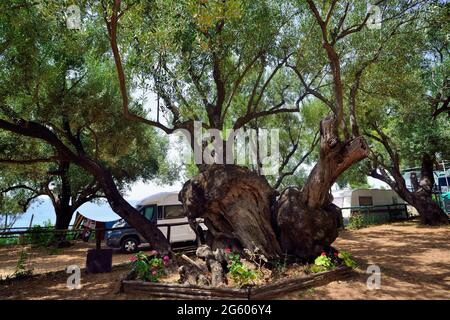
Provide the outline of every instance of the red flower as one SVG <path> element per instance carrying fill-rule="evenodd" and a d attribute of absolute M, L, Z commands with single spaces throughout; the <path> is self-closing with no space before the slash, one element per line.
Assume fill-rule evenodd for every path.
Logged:
<path fill-rule="evenodd" d="M 338 253 L 336 251 L 334 254 L 335 257 L 338 257 Z"/>
<path fill-rule="evenodd" d="M 133 262 L 137 261 L 137 258 L 134 256 L 133 255 L 130 259 L 131 262 Z"/>
<path fill-rule="evenodd" d="M 321 256 L 326 256 L 326 254 L 327 253 L 323 252 L 322 251 Z"/>
<path fill-rule="evenodd" d="M 225 250 L 225 254 L 226 253 L 228 254 L 232 252 L 230 248 L 226 248 Z"/>

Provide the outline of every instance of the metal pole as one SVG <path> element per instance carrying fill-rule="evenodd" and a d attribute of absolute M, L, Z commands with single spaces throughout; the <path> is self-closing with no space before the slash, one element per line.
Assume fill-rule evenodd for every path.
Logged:
<path fill-rule="evenodd" d="M 31 229 L 33 220 L 34 218 L 34 214 L 32 214 L 29 225 L 29 229 Z"/>
<path fill-rule="evenodd" d="M 442 164 L 444 173 L 444 177 L 446 182 L 447 188 L 447 192 L 450 192 L 449 184 L 446 170 L 445 166 L 445 162 L 443 160 Z"/>
<path fill-rule="evenodd" d="M 171 226 L 169 225 L 168 225 L 167 234 L 167 239 L 170 245 L 171 230 Z"/>

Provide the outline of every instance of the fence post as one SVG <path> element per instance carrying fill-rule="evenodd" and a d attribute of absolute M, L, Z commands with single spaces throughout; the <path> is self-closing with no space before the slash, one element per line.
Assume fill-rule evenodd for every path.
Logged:
<path fill-rule="evenodd" d="M 170 245 L 171 230 L 171 226 L 169 225 L 166 227 L 168 228 L 167 231 L 167 239 Z"/>
<path fill-rule="evenodd" d="M 95 230 L 96 245 L 96 249 L 99 250 L 101 249 L 101 239 L 102 233 L 97 227 Z"/>

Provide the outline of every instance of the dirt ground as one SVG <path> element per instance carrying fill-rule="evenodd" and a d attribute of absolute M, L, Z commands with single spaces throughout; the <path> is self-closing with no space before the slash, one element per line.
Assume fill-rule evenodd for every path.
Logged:
<path fill-rule="evenodd" d="M 71 265 L 79 265 L 82 269 L 85 265 L 86 255 L 87 249 L 95 249 L 95 243 L 87 243 L 80 241 L 68 248 L 58 249 L 58 252 L 53 252 L 47 248 L 32 248 L 30 245 L 0 246 L 0 277 L 6 278 L 5 277 L 14 273 L 20 254 L 23 250 L 27 253 L 27 260 L 26 264 L 28 269 L 33 269 L 33 274 L 41 274 L 49 272 L 64 270 Z M 129 261 L 130 255 L 118 253 L 118 250 L 114 250 L 113 259 L 113 265 L 124 263 Z"/>
<path fill-rule="evenodd" d="M 334 244 L 336 248 L 350 252 L 360 266 L 351 280 L 333 282 L 324 286 L 304 291 L 293 292 L 281 299 L 450 299 L 450 227 L 420 227 L 414 222 L 405 222 L 367 228 L 355 231 L 343 231 Z M 69 290 L 66 286 L 67 275 L 63 273 L 41 275 L 25 281 L 15 281 L 9 284 L 0 285 L 0 299 L 149 299 L 145 295 L 118 294 L 120 279 L 126 275 L 129 270 L 125 267 L 116 266 L 112 273 L 92 275 L 82 274 L 82 290 Z M 62 270 L 70 264 L 84 265 L 86 244 L 77 244 L 76 246 L 65 250 L 59 255 L 37 254 L 33 261 L 39 261 L 39 268 L 34 264 L 35 273 L 39 270 Z M 19 249 L 12 247 L 8 249 L 0 248 L 0 273 L 6 273 L 13 269 L 17 260 Z M 365 284 L 369 275 L 365 273 L 367 266 L 376 263 L 381 269 L 381 288 L 377 290 L 369 290 Z M 114 263 L 119 264 L 129 260 L 130 255 L 114 254 Z"/>

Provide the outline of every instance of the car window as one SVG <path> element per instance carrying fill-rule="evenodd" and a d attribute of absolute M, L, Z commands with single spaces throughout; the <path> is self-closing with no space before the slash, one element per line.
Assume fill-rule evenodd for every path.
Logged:
<path fill-rule="evenodd" d="M 150 221 L 152 221 L 153 220 L 154 208 L 153 206 L 149 206 L 151 207 L 146 207 L 144 210 L 144 216 Z"/>
<path fill-rule="evenodd" d="M 165 206 L 164 211 L 164 218 L 167 219 L 172 219 L 185 217 L 185 215 L 184 213 L 181 205 L 173 205 L 169 206 Z"/>

